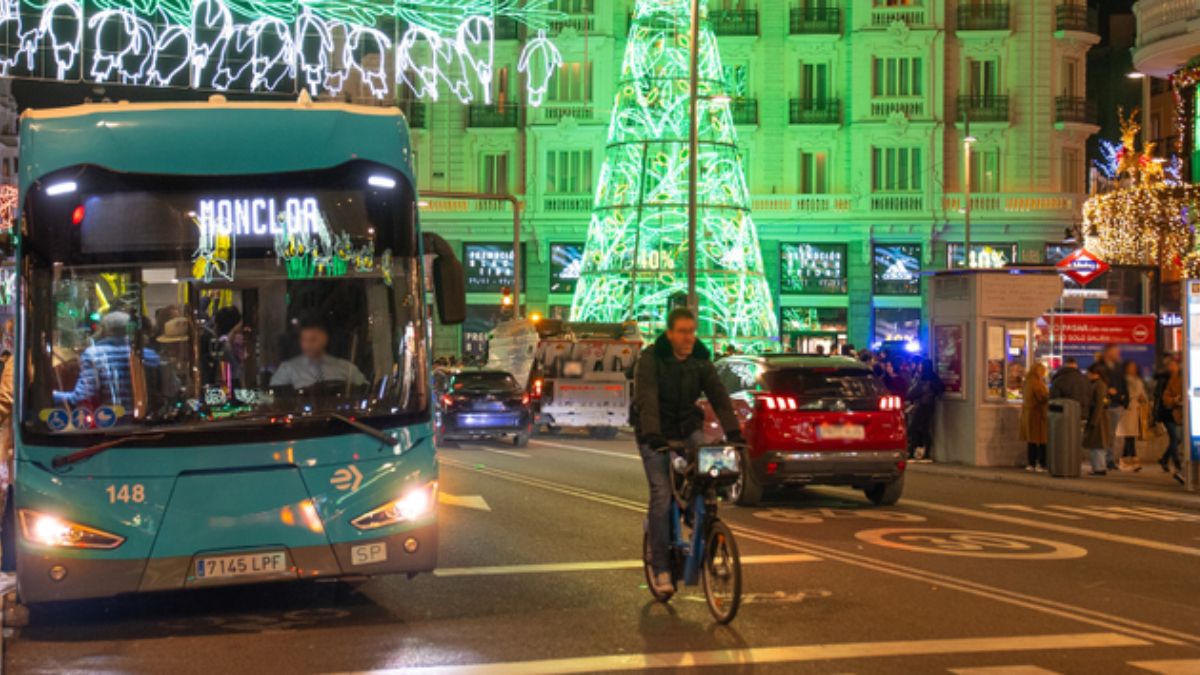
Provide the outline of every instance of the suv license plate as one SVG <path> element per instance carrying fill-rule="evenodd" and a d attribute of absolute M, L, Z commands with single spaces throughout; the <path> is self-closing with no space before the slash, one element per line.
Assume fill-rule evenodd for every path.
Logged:
<path fill-rule="evenodd" d="M 817 435 L 820 440 L 861 440 L 865 439 L 865 428 L 860 425 L 847 424 L 845 425 L 820 425 L 817 429 Z"/>
<path fill-rule="evenodd" d="M 228 578 L 254 576 L 275 576 L 289 573 L 287 555 L 285 551 L 265 551 L 265 552 L 218 556 L 202 557 L 195 559 L 195 576 L 200 579 Z"/>

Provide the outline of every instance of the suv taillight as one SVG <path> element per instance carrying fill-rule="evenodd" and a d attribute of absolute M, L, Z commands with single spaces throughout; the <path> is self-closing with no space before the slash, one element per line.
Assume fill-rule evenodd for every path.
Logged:
<path fill-rule="evenodd" d="M 898 411 L 902 409 L 903 403 L 901 397 L 894 395 L 887 395 L 880 398 L 879 407 L 880 411 Z"/>
<path fill-rule="evenodd" d="M 799 407 L 796 398 L 791 396 L 766 393 L 758 393 L 756 397 L 760 410 L 775 411 L 795 410 Z"/>
<path fill-rule="evenodd" d="M 532 398 L 537 399 L 541 398 L 543 394 L 543 390 L 544 382 L 542 378 L 538 378 L 533 381 L 531 389 Z"/>

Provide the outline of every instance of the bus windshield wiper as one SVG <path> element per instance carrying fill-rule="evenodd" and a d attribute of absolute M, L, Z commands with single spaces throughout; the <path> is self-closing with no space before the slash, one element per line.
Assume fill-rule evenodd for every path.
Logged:
<path fill-rule="evenodd" d="M 98 443 L 68 454 L 59 455 L 53 458 L 51 463 L 54 468 L 61 468 L 90 458 L 112 448 L 134 441 L 156 441 L 165 438 L 165 433 L 142 433 L 133 433 Z"/>
<path fill-rule="evenodd" d="M 329 420 L 335 420 L 343 423 L 363 433 L 391 446 L 399 445 L 399 440 L 393 436 L 355 419 L 338 413 L 330 413 L 325 416 Z"/>

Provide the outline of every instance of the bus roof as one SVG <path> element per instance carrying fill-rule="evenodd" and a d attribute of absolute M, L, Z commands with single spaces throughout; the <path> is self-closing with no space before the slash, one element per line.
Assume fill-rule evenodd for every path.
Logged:
<path fill-rule="evenodd" d="M 226 175 L 285 172 L 329 168 L 357 158 L 372 161 L 396 168 L 415 183 L 410 169 L 409 134 L 405 119 L 399 109 L 310 102 L 305 97 L 294 103 L 253 102 L 231 103 L 216 95 L 209 102 L 136 104 L 126 102 L 83 105 L 45 110 L 29 110 L 22 115 L 20 134 L 20 188 L 23 194 L 29 185 L 44 175 L 70 166 L 89 164 L 123 172 L 159 174 Z"/>

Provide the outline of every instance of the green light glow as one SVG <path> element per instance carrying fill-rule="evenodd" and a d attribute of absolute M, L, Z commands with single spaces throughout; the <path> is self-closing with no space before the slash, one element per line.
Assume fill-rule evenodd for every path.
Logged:
<path fill-rule="evenodd" d="M 605 161 L 601 169 L 580 277 L 571 310 L 574 321 L 619 321 L 633 316 L 648 331 L 662 324 L 671 298 L 687 291 L 688 83 L 690 3 L 686 0 L 637 0 L 610 124 Z M 697 283 L 702 335 L 733 340 L 743 344 L 762 342 L 778 335 L 777 322 L 749 204 L 749 196 L 717 44 L 708 23 L 706 6 L 702 4 L 699 57 L 699 170 L 697 180 Z"/>

